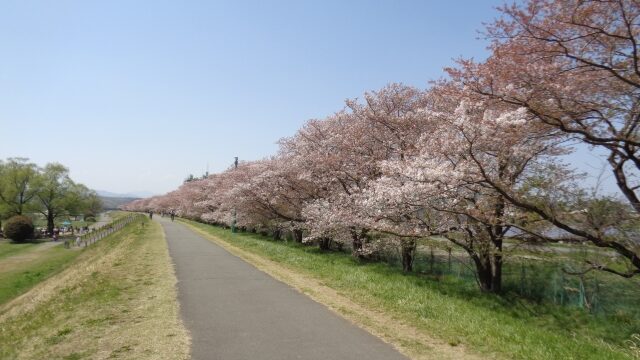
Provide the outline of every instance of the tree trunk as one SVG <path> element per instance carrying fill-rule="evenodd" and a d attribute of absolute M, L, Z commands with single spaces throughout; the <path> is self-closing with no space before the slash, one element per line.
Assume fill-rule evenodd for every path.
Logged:
<path fill-rule="evenodd" d="M 19 201 L 17 211 L 16 210 L 16 215 L 22 215 L 23 210 L 24 192 L 20 192 L 19 197 Z"/>
<path fill-rule="evenodd" d="M 302 243 L 303 237 L 303 230 L 299 229 L 294 229 L 296 230 L 293 230 L 294 241 L 297 243 Z"/>
<path fill-rule="evenodd" d="M 416 244 L 415 239 L 407 242 L 403 242 L 401 247 L 402 261 L 403 272 L 408 273 L 413 271 L 414 256 L 416 248 Z"/>
<path fill-rule="evenodd" d="M 48 234 L 52 235 L 53 233 L 53 229 L 55 225 L 54 222 L 54 217 L 52 212 L 48 210 L 47 215 L 47 230 Z"/>
<path fill-rule="evenodd" d="M 361 258 L 363 257 L 361 252 L 363 245 L 363 243 L 361 237 L 357 234 L 356 230 L 351 232 L 352 240 L 352 256 L 356 258 Z"/>
<path fill-rule="evenodd" d="M 319 249 L 325 251 L 330 250 L 331 239 L 324 237 L 326 238 L 321 238 L 319 242 Z"/>
<path fill-rule="evenodd" d="M 502 268 L 503 262 L 501 250 L 501 251 L 493 256 L 492 273 L 491 288 L 493 293 L 498 293 L 502 292 Z"/>
<path fill-rule="evenodd" d="M 480 289 L 484 292 L 492 292 L 492 278 L 490 269 L 486 268 L 487 267 L 477 268 L 478 283 L 479 281 Z"/>
<path fill-rule="evenodd" d="M 501 254 L 497 254 L 492 256 L 493 255 L 484 256 L 482 260 L 477 256 L 473 256 L 473 259 L 476 266 L 476 271 L 480 288 L 483 292 L 498 293 L 502 292 L 502 258 Z"/>
<path fill-rule="evenodd" d="M 505 232 L 502 224 L 499 223 L 493 226 L 491 233 L 491 238 L 493 247 L 493 251 L 491 255 L 491 290 L 495 293 L 500 293 L 502 290 L 502 276 L 503 254 L 502 255 L 503 237 Z M 505 199 L 501 196 L 497 197 L 495 213 L 496 218 L 502 220 L 504 217 L 506 204 L 505 203 Z M 502 177 L 502 167 L 501 169 L 501 179 Z"/>

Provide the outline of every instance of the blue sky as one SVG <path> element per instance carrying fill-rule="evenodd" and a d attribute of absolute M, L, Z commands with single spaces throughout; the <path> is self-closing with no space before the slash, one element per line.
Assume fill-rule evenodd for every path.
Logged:
<path fill-rule="evenodd" d="M 41 1 L 0 1 L 0 158 L 24 156 L 39 164 L 55 161 L 68 165 L 74 179 L 96 189 L 118 192 L 148 191 L 159 194 L 176 188 L 188 174 L 202 175 L 208 163 L 211 172 L 226 169 L 237 155 L 242 159 L 257 159 L 275 153 L 278 138 L 292 135 L 307 119 L 324 117 L 342 108 L 344 99 L 360 96 L 364 91 L 378 89 L 393 81 L 426 88 L 428 81 L 442 76 L 442 69 L 459 56 L 485 58 L 486 42 L 477 39 L 483 24 L 498 16 L 495 7 L 503 1 L 371 1 Z"/>

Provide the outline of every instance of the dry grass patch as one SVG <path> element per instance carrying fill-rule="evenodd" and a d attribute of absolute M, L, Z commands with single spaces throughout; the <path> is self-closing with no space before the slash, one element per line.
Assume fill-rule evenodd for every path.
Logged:
<path fill-rule="evenodd" d="M 187 359 L 189 355 L 189 340 L 187 332 L 179 319 L 175 276 L 161 227 L 157 223 L 147 222 L 143 228 L 140 224 L 133 224 L 116 234 L 104 239 L 80 255 L 74 264 L 60 274 L 45 281 L 27 293 L 0 307 L 0 359 L 109 359 L 118 358 L 141 359 Z"/>

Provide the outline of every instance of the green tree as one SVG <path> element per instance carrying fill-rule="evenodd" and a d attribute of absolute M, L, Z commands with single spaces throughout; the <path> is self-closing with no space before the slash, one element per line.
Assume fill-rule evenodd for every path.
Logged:
<path fill-rule="evenodd" d="M 68 195 L 70 195 L 67 199 L 67 204 L 69 213 L 74 214 L 82 214 L 86 217 L 96 217 L 103 209 L 103 205 L 101 200 L 95 191 L 88 188 L 82 184 L 74 184 L 73 191 Z"/>
<path fill-rule="evenodd" d="M 69 170 L 64 166 L 57 163 L 50 163 L 43 168 L 36 181 L 38 205 L 38 210 L 47 218 L 47 232 L 52 233 L 56 217 L 67 215 L 75 215 L 82 214 L 95 217 L 102 209 L 102 204 L 98 196 L 95 192 L 84 185 L 75 183 L 69 176 Z"/>
<path fill-rule="evenodd" d="M 98 214 L 103 211 L 103 202 L 95 191 L 91 190 L 87 194 L 83 203 L 84 207 L 84 213 L 85 217 L 97 217 Z"/>
<path fill-rule="evenodd" d="M 0 163 L 0 203 L 5 216 L 18 215 L 24 215 L 28 210 L 28 205 L 36 195 L 38 190 L 34 183 L 38 175 L 38 169 L 35 164 L 28 162 L 28 158 L 10 158 L 5 162 Z"/>
<path fill-rule="evenodd" d="M 37 210 L 47 218 L 47 229 L 48 233 L 53 233 L 54 223 L 56 218 L 67 213 L 80 199 L 75 193 L 77 186 L 70 178 L 68 169 L 62 165 L 57 163 L 50 163 L 45 166 L 37 177 L 34 183 L 36 190 Z"/>

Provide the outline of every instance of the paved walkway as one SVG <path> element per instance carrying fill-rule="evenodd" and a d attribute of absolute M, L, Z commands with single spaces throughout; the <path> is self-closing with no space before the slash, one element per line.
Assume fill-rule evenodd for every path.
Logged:
<path fill-rule="evenodd" d="M 286 285 L 274 279 L 204 238 L 183 225 L 160 217 L 154 218 L 164 227 L 171 257 L 175 264 L 178 281 L 178 297 L 184 322 L 192 337 L 192 357 L 197 360 L 212 359 L 229 360 L 252 359 L 277 360 L 300 359 L 308 360 L 321 359 L 395 360 L 406 359 L 389 345 L 338 316 L 326 308 Z"/>
<path fill-rule="evenodd" d="M 89 226 L 90 230 L 92 228 L 96 228 L 96 229 L 107 224 L 111 221 L 110 212 L 112 211 L 106 211 L 108 212 L 104 212 L 100 213 L 98 218 L 96 222 Z"/>

